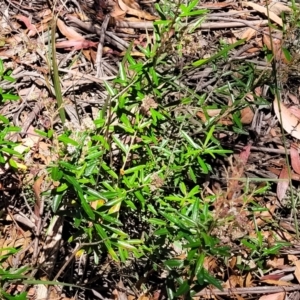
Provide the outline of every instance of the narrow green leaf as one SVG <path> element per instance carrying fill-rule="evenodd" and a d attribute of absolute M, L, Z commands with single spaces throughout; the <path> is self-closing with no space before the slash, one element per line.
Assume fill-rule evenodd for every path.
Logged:
<path fill-rule="evenodd" d="M 207 270 L 203 269 L 203 277 L 205 282 L 214 286 L 220 290 L 223 291 L 223 288 L 219 280 L 218 280 L 212 276 L 211 276 Z"/>
<path fill-rule="evenodd" d="M 199 199 L 197 198 L 194 202 L 192 208 L 192 219 L 195 223 L 196 222 L 199 220 Z"/>
<path fill-rule="evenodd" d="M 162 226 L 166 226 L 166 222 L 160 219 L 155 218 L 151 218 L 147 220 L 149 221 L 149 223 L 156 225 Z"/>
<path fill-rule="evenodd" d="M 171 233 L 167 230 L 169 229 L 163 228 L 160 229 L 154 232 L 154 235 L 159 236 L 165 235 L 169 235 Z"/>
<path fill-rule="evenodd" d="M 166 265 L 167 267 L 174 268 L 180 268 L 184 266 L 184 261 L 179 259 L 170 259 L 166 261 L 165 260 L 164 265 Z"/>
<path fill-rule="evenodd" d="M 95 215 L 91 207 L 87 202 L 81 191 L 77 191 L 78 195 L 80 199 L 81 205 L 84 210 L 91 220 L 95 220 Z"/>
<path fill-rule="evenodd" d="M 12 82 L 16 82 L 16 79 L 10 76 L 4 75 L 3 78 L 5 80 L 14 83 Z"/>
<path fill-rule="evenodd" d="M 14 159 L 10 158 L 9 161 L 9 165 L 13 168 L 18 169 L 18 165 L 16 161 Z"/>
<path fill-rule="evenodd" d="M 120 140 L 119 139 L 116 135 L 111 136 L 113 137 L 113 139 L 120 149 L 126 154 L 128 153 L 128 146 L 123 144 L 124 143 Z"/>
<path fill-rule="evenodd" d="M 116 92 L 110 85 L 107 81 L 104 81 L 104 83 L 105 87 L 108 92 L 110 96 L 115 96 L 116 94 Z"/>
<path fill-rule="evenodd" d="M 60 206 L 63 196 L 63 194 L 55 194 L 55 197 L 54 195 L 53 200 L 51 204 L 52 209 L 55 214 Z"/>
<path fill-rule="evenodd" d="M 282 50 L 285 57 L 288 62 L 291 62 L 292 58 L 292 56 L 288 49 L 287 49 L 283 47 L 282 46 Z"/>
<path fill-rule="evenodd" d="M 233 44 L 227 46 L 223 49 L 219 51 L 219 52 L 207 59 L 201 59 L 193 63 L 192 65 L 196 67 L 199 67 L 216 59 L 222 56 L 227 53 L 231 50 L 240 45 L 244 44 L 245 40 L 243 39 L 244 40 L 240 40 Z"/>
<path fill-rule="evenodd" d="M 135 247 L 132 245 L 124 241 L 117 241 L 118 246 L 119 246 L 126 249 L 131 250 L 137 250 L 136 247 Z"/>
<path fill-rule="evenodd" d="M 184 281 L 179 287 L 176 292 L 174 296 L 176 297 L 180 297 L 179 296 L 187 294 L 190 290 L 190 287 L 187 281 Z"/>
<path fill-rule="evenodd" d="M 125 70 L 124 65 L 123 63 L 119 63 L 119 76 L 121 79 L 121 80 L 125 82 L 126 81 L 127 81 L 126 71 Z"/>
<path fill-rule="evenodd" d="M 145 168 L 147 166 L 145 165 L 140 165 L 133 167 L 125 170 L 124 173 L 125 174 L 129 174 L 140 170 Z"/>
<path fill-rule="evenodd" d="M 209 142 L 210 141 L 214 131 L 215 127 L 216 126 L 212 126 L 206 136 L 205 143 L 204 141 L 203 148 L 206 148 Z"/>
<path fill-rule="evenodd" d="M 185 131 L 181 130 L 180 132 L 181 134 L 192 147 L 196 149 L 200 149 L 200 147 L 197 143 L 196 144 L 193 140 Z"/>
<path fill-rule="evenodd" d="M 209 170 L 206 164 L 199 155 L 197 158 L 197 159 L 201 168 L 203 173 L 206 174 L 210 173 L 209 172 Z"/>
<path fill-rule="evenodd" d="M 198 276 L 198 275 L 201 271 L 203 268 L 204 261 L 205 257 L 205 254 L 203 253 L 201 253 L 198 258 L 195 269 L 195 275 Z"/>
<path fill-rule="evenodd" d="M 78 146 L 79 146 L 78 142 L 72 139 L 65 135 L 62 135 L 58 137 L 59 138 L 57 139 L 65 144 L 70 144 L 77 147 Z"/>
<path fill-rule="evenodd" d="M 186 196 L 187 194 L 186 186 L 185 186 L 184 182 L 180 182 L 179 187 L 183 195 Z"/>
<path fill-rule="evenodd" d="M 19 96 L 8 93 L 5 93 L 1 95 L 3 100 L 5 101 L 6 100 L 10 100 L 15 101 L 20 99 L 20 98 Z"/>

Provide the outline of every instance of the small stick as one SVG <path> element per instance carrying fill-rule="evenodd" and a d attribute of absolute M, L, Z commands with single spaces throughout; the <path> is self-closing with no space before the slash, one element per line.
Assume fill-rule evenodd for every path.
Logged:
<path fill-rule="evenodd" d="M 96 64 L 97 67 L 96 78 L 99 78 L 101 75 L 102 77 L 104 76 L 103 72 L 102 63 L 101 65 L 102 60 L 104 43 L 105 39 L 106 30 L 110 19 L 110 14 L 106 15 L 104 20 L 102 24 L 99 42 L 97 51 Z"/>
<path fill-rule="evenodd" d="M 278 286 L 271 287 L 273 286 L 268 286 L 260 287 L 258 286 L 250 288 L 241 288 L 225 289 L 222 291 L 218 289 L 205 289 L 195 295 L 196 297 L 206 295 L 220 295 L 241 294 L 268 294 L 282 292 L 287 292 L 300 290 L 300 285 L 295 285 L 294 286 L 290 286 L 282 287 Z"/>

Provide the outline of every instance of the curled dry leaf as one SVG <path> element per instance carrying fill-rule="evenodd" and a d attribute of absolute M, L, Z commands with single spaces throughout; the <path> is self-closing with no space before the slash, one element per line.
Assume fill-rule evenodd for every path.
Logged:
<path fill-rule="evenodd" d="M 252 28 L 240 28 L 236 30 L 233 30 L 232 32 L 236 38 L 241 39 L 246 39 L 246 41 L 248 41 L 258 32 L 254 29 Z"/>
<path fill-rule="evenodd" d="M 126 12 L 121 9 L 117 1 L 114 4 L 114 5 L 110 14 L 112 18 L 116 19 L 114 20 L 119 20 L 119 21 L 123 20 L 126 14 Z"/>
<path fill-rule="evenodd" d="M 268 280 L 264 280 L 264 282 L 272 285 L 281 286 L 291 286 L 294 285 L 290 282 L 285 281 L 281 280 L 274 280 L 270 279 Z M 271 297 L 270 299 L 272 299 Z M 273 299 L 275 300 L 275 298 Z"/>
<path fill-rule="evenodd" d="M 71 40 L 67 41 L 63 41 L 58 43 L 56 43 L 56 48 L 60 48 L 76 50 L 87 49 L 93 47 L 97 47 L 98 43 L 87 40 Z"/>
<path fill-rule="evenodd" d="M 253 53 L 261 51 L 261 48 L 255 47 L 249 49 L 245 52 L 249 53 Z"/>
<path fill-rule="evenodd" d="M 298 174 L 300 174 L 300 159 L 298 151 L 298 146 L 294 143 L 292 143 L 291 146 L 290 150 L 291 162 L 292 167 L 294 171 Z"/>
<path fill-rule="evenodd" d="M 157 19 L 157 17 L 152 15 L 147 12 L 143 11 L 139 9 L 133 8 L 129 6 L 122 0 L 117 0 L 118 3 L 120 8 L 126 13 L 137 17 L 141 19 L 143 19 L 147 20 L 152 21 Z"/>
<path fill-rule="evenodd" d="M 289 176 L 288 167 L 285 165 L 284 165 L 280 173 L 279 177 L 279 181 L 277 185 L 277 196 L 280 201 L 284 198 L 289 185 Z"/>
<path fill-rule="evenodd" d="M 266 8 L 253 2 L 247 1 L 243 2 L 242 1 L 242 5 L 248 7 L 250 7 L 259 12 L 262 13 L 268 17 L 274 22 L 281 26 L 283 26 L 283 23 L 281 18 L 277 16 L 274 12 L 270 11 Z"/>
<path fill-rule="evenodd" d="M 57 26 L 60 31 L 68 40 L 72 40 L 77 41 L 84 40 L 84 37 L 78 33 L 72 28 L 66 25 L 62 20 L 58 19 L 57 22 Z"/>
<path fill-rule="evenodd" d="M 34 26 L 31 22 L 28 17 L 21 15 L 16 15 L 15 18 L 21 21 L 25 24 L 26 28 L 30 30 L 28 34 L 30 36 L 32 36 L 36 34 L 37 32 L 36 26 Z"/>
<path fill-rule="evenodd" d="M 284 4 L 280 2 L 272 2 L 272 3 L 268 5 L 269 10 L 277 15 L 279 15 L 283 12 L 289 13 L 292 12 L 292 9 Z"/>
<path fill-rule="evenodd" d="M 273 103 L 274 111 L 280 123 L 282 120 L 282 126 L 284 130 L 290 134 L 295 138 L 300 139 L 300 123 L 299 125 L 300 120 L 291 112 L 289 108 L 288 108 L 275 97 L 275 99 Z"/>
<path fill-rule="evenodd" d="M 284 275 L 285 277 L 285 273 L 283 272 L 275 274 L 269 274 L 261 277 L 260 279 L 261 281 L 270 280 L 277 280 L 281 279 Z"/>

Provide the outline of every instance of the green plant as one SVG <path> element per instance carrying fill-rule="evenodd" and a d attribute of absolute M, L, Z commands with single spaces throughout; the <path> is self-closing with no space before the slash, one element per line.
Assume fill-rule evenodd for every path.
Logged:
<path fill-rule="evenodd" d="M 27 294 L 28 293 L 24 292 L 18 294 L 12 295 L 11 294 L 6 292 L 6 288 L 7 289 L 9 284 L 14 284 L 14 282 L 21 281 L 26 279 L 29 277 L 25 274 L 28 272 L 29 268 L 27 267 L 22 267 L 18 269 L 4 267 L 4 262 L 10 257 L 14 255 L 18 252 L 18 250 L 14 248 L 3 248 L 1 249 L 0 250 L 0 298 L 2 299 L 13 300 L 26 300 L 27 298 Z"/>
<path fill-rule="evenodd" d="M 16 169 L 23 166 L 17 163 L 16 159 L 22 159 L 24 156 L 14 149 L 20 144 L 10 140 L 8 137 L 15 133 L 20 132 L 21 128 L 12 125 L 8 118 L 0 114 L 0 163 L 3 167 L 8 162 L 11 167 L 16 168 Z M 10 70 L 5 70 L 5 68 L 2 60 L 0 58 L 0 83 L 2 80 L 10 82 L 16 82 L 14 78 L 10 76 L 12 71 Z M 0 86 L 0 101 L 4 102 L 7 101 L 18 100 L 20 97 L 12 93 L 12 91 L 7 92 L 2 88 Z"/>
<path fill-rule="evenodd" d="M 15 133 L 20 132 L 20 128 L 10 125 L 10 121 L 5 117 L 0 115 L 0 163 L 4 168 L 4 165 L 8 162 L 10 166 L 16 169 L 20 168 L 24 165 L 18 164 L 18 163 L 16 159 L 21 160 L 23 159 L 23 155 L 19 152 L 14 149 L 20 144 L 13 142 L 8 139 L 8 135 Z"/>
<path fill-rule="evenodd" d="M 165 28 L 157 24 L 155 35 L 157 42 L 140 49 L 145 55 L 144 61 L 136 61 L 128 50 L 120 66 L 119 77 L 112 83 L 105 83 L 109 96 L 105 105 L 95 122 L 80 132 L 76 132 L 70 128 L 58 137 L 60 160 L 49 168 L 52 180 L 59 184 L 51 193 L 53 197 L 51 204 L 53 211 L 71 218 L 72 228 L 70 232 L 69 241 L 83 240 L 89 244 L 101 240 L 100 244 L 87 247 L 86 251 L 94 254 L 95 261 L 99 263 L 100 257 L 108 253 L 112 259 L 125 263 L 131 258 L 150 257 L 152 262 L 150 267 L 157 272 L 169 271 L 167 290 L 171 298 L 184 294 L 193 294 L 193 291 L 210 283 L 221 289 L 219 281 L 204 267 L 204 260 L 211 256 L 221 259 L 228 254 L 228 249 L 219 245 L 219 241 L 210 234 L 213 224 L 213 220 L 206 203 L 201 198 L 198 182 L 213 170 L 209 160 L 232 152 L 224 149 L 214 135 L 216 127 L 212 123 L 204 124 L 200 133 L 192 137 L 187 114 L 175 115 L 176 106 L 164 102 L 167 94 L 182 88 L 176 83 L 177 75 L 163 75 L 163 69 L 168 63 L 168 58 L 159 50 L 164 40 L 160 38 L 162 29 L 165 33 L 172 28 Z M 173 243 L 177 243 L 187 254 L 187 258 L 177 261 L 172 254 L 162 250 L 166 243 L 168 248 Z M 186 97 L 178 102 L 181 104 L 198 104 L 204 98 L 185 88 Z M 128 219 L 142 223 L 145 228 L 136 233 L 135 226 L 127 224 Z M 193 8 L 187 8 L 183 13 L 186 18 Z"/>
<path fill-rule="evenodd" d="M 12 70 L 6 70 L 4 66 L 3 62 L 0 58 L 0 83 L 2 80 L 13 83 L 15 82 L 15 80 L 14 78 L 10 76 L 12 72 Z M 21 99 L 19 97 L 13 93 L 9 91 L 5 91 L 4 89 L 0 87 L 0 101 L 2 102 L 13 100 L 13 101 Z"/>
<path fill-rule="evenodd" d="M 251 260 L 255 262 L 256 266 L 262 270 L 266 270 L 266 259 L 279 254 L 279 252 L 282 248 L 290 245 L 291 244 L 287 242 L 277 241 L 270 246 L 269 246 L 265 240 L 263 235 L 261 231 L 257 231 L 257 236 L 254 238 L 248 237 L 250 238 L 245 238 L 241 240 L 241 244 L 249 251 L 249 256 L 246 261 L 249 261 Z M 245 270 L 249 270 L 250 268 L 248 264 L 248 262 L 245 262 L 246 263 L 239 266 L 239 267 Z"/>

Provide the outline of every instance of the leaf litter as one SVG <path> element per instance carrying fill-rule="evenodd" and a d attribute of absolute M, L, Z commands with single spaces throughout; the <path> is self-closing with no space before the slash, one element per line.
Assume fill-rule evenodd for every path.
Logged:
<path fill-rule="evenodd" d="M 298 142 L 300 138 L 298 87 L 288 83 L 288 78 L 293 78 L 288 69 L 291 61 L 284 51 L 282 31 L 273 28 L 283 26 L 282 12 L 292 13 L 287 3 L 243 2 L 232 1 L 215 3 L 198 3 L 198 9 L 204 8 L 210 11 L 205 21 L 200 22 L 194 33 L 181 38 L 182 54 L 170 53 L 178 61 L 181 72 L 190 61 L 198 61 L 198 68 L 182 73 L 178 83 L 198 92 L 210 95 L 206 100 L 207 104 L 192 107 L 180 106 L 173 110 L 174 114 L 189 115 L 190 135 L 196 136 L 200 126 L 214 118 L 217 124 L 228 128 L 218 133 L 222 143 L 236 152 L 225 161 L 214 161 L 215 176 L 211 176 L 204 190 L 203 198 L 214 196 L 216 200 L 213 205 L 215 218 L 225 221 L 214 230 L 221 242 L 231 247 L 232 251 L 228 264 L 220 266 L 214 256 L 206 257 L 203 265 L 205 269 L 222 280 L 224 291 L 209 287 L 196 294 L 195 298 L 207 295 L 224 295 L 238 299 L 244 299 L 241 295 L 265 294 L 258 297 L 263 300 L 281 299 L 299 289 L 299 251 L 293 258 L 283 251 L 266 255 L 270 269 L 266 271 L 260 266 L 253 250 L 261 238 L 272 249 L 278 241 L 291 243 L 290 250 L 298 249 L 293 222 L 283 208 L 292 188 L 297 190 L 300 172 Z M 6 101 L 1 108 L 1 113 L 23 129 L 17 139 L 20 143 L 18 150 L 28 148 L 26 163 L 17 160 L 18 167 L 28 173 L 21 179 L 11 176 L 8 164 L 9 156 L 5 156 L 6 163 L 1 168 L 1 190 L 8 208 L 2 216 L 2 229 L 1 248 L 14 247 L 21 249 L 20 253 L 6 261 L 4 267 L 14 267 L 29 264 L 35 267 L 32 257 L 42 256 L 39 260 L 41 264 L 55 255 L 61 264 L 74 250 L 69 246 L 63 246 L 63 251 L 58 251 L 59 246 L 66 242 L 61 233 L 63 220 L 59 219 L 49 238 L 38 240 L 43 232 L 41 222 L 50 223 L 42 209 L 47 187 L 58 184 L 46 177 L 46 169 L 57 160 L 56 148 L 47 137 L 42 140 L 36 137 L 35 130 L 58 128 L 59 122 L 53 89 L 46 75 L 50 73 L 48 54 L 49 32 L 54 12 L 47 7 L 46 2 L 18 4 L 14 1 L 2 1 L 1 6 L 1 39 L 5 44 L 1 47 L 0 56 L 18 81 L 14 84 L 21 98 L 19 102 Z M 68 117 L 72 126 L 81 126 L 79 120 L 88 115 L 90 120 L 102 110 L 108 95 L 104 87 L 104 80 L 110 81 L 117 76 L 120 62 L 132 42 L 134 46 L 129 53 L 134 57 L 144 57 L 139 46 L 151 45 L 155 39 L 153 35 L 154 21 L 162 19 L 152 5 L 146 5 L 142 2 L 116 0 L 110 2 L 110 8 L 105 1 L 85 1 L 74 2 L 72 11 L 59 1 L 57 28 L 58 32 L 55 44 L 61 72 L 61 84 Z M 237 63 L 242 60 L 268 73 L 272 63 L 261 58 L 265 47 L 273 53 L 275 63 L 281 65 L 283 82 L 287 85 L 281 92 L 281 99 L 274 98 L 272 111 L 270 101 L 257 105 L 258 100 L 269 97 L 270 83 L 256 78 L 254 94 L 250 92 L 244 97 L 252 104 L 245 107 L 234 106 L 239 92 L 234 86 L 229 88 L 231 95 L 221 92 L 229 80 L 221 75 L 230 68 L 234 78 L 241 79 Z M 150 274 L 141 278 L 150 291 L 130 287 L 132 282 L 121 276 L 117 277 L 103 293 L 110 294 L 111 299 L 157 299 L 163 296 L 162 278 L 156 278 L 157 284 L 150 281 Z M 209 62 L 219 45 L 215 36 L 222 36 L 224 41 L 232 45 L 243 39 L 245 43 L 232 48 L 229 53 L 230 65 L 221 63 L 215 72 L 205 72 L 201 65 Z M 13 203 L 10 194 L 16 190 L 21 194 L 18 180 L 23 180 L 35 198 L 35 203 L 24 203 L 22 196 Z M 97 62 L 97 50 L 101 31 L 96 24 L 101 24 L 108 13 L 110 17 L 104 39 L 103 60 Z M 107 260 L 104 264 L 110 277 L 118 276 L 118 265 Z M 245 141 L 236 134 L 243 127 L 257 135 Z M 276 188 L 265 193 L 258 193 L 257 190 L 267 188 L 269 178 L 277 180 Z M 64 292 L 51 289 L 51 298 L 66 299 Z M 179 98 L 175 95 L 166 94 L 166 105 Z M 79 274 L 83 270 L 79 258 L 74 264 Z M 88 271 L 105 274 L 105 268 L 92 268 Z M 20 288 L 12 283 L 7 290 L 11 293 Z M 30 294 L 39 293 L 40 285 L 35 285 Z M 50 279 L 39 271 L 36 279 Z M 102 77 L 95 76 L 100 64 L 102 68 Z M 256 205 L 257 211 L 247 210 L 250 203 Z M 153 100 L 156 105 L 146 111 L 147 116 L 159 105 Z M 282 99 L 284 92 L 291 94 L 290 100 Z M 289 162 L 284 161 L 284 148 L 288 152 Z M 101 292 L 94 290 L 95 298 L 102 298 Z M 55 253 L 45 257 L 49 251 L 49 243 Z M 88 254 L 83 254 L 80 259 L 89 261 Z M 98 198 L 99 206 L 104 204 L 106 200 Z M 177 255 L 178 260 L 186 256 L 183 252 Z M 168 40 L 172 40 L 174 33 L 168 33 Z M 77 275 L 76 283 L 85 282 L 87 278 L 81 281 Z M 283 271 L 290 266 L 294 267 L 293 271 Z M 240 265 L 247 266 L 247 271 L 240 269 Z M 193 24 L 187 24 L 187 28 L 196 28 Z M 199 38 L 203 40 L 203 45 L 198 45 Z M 273 22 L 272 27 L 267 27 L 268 22 Z M 161 189 L 163 183 L 154 189 Z M 291 163 L 291 171 L 286 165 Z M 38 101 L 44 104 L 37 107 Z M 59 241 L 53 246 L 56 237 Z M 285 142 L 280 138 L 286 136 Z M 281 126 L 286 133 L 280 131 Z"/>

